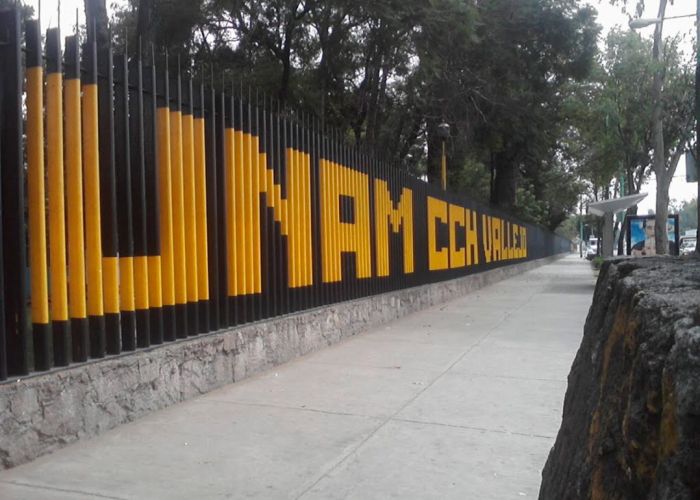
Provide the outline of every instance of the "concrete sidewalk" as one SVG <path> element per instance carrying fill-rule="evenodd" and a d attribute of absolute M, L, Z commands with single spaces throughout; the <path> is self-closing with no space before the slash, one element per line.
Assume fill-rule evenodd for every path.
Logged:
<path fill-rule="evenodd" d="M 588 263 L 574 255 L 441 306 L 412 315 L 266 373 L 156 413 L 17 468 L 0 473 L 0 499 L 112 499 L 302 498 L 307 499 L 345 498 L 366 499 L 405 498 L 505 499 L 537 498 L 540 473 L 558 430 L 569 368 L 581 340 L 583 325 L 593 293 L 594 279 Z"/>

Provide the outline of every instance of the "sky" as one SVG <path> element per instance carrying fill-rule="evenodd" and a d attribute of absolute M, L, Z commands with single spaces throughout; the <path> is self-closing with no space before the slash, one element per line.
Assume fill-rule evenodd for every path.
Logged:
<path fill-rule="evenodd" d="M 83 0 L 31 0 L 25 2 L 34 7 L 36 16 L 38 12 L 38 6 L 41 1 L 41 16 L 42 32 L 51 27 L 56 27 L 59 21 L 58 8 L 60 3 L 60 28 L 63 35 L 72 34 L 74 30 L 77 8 L 80 24 L 84 24 Z M 618 25 L 627 30 L 628 15 L 623 13 L 619 6 L 611 6 L 609 0 L 588 0 L 599 12 L 598 21 L 604 28 L 599 43 L 602 47 L 605 36 L 609 30 Z M 698 184 L 685 182 L 685 162 L 683 157 L 679 164 L 670 188 L 670 198 L 680 201 L 689 200 L 697 196 Z M 679 33 L 692 33 L 695 29 L 694 17 L 681 19 L 667 20 L 664 24 L 664 36 L 670 36 Z M 694 14 L 693 2 L 686 0 L 677 0 L 667 6 L 666 17 L 688 14 Z M 640 213 L 644 213 L 655 208 L 655 182 L 652 177 L 641 190 L 649 195 L 639 205 Z M 656 17 L 659 0 L 646 0 L 646 9 L 642 17 Z M 639 30 L 642 34 L 649 37 L 653 35 L 653 26 Z M 690 36 L 686 45 L 689 55 L 692 49 Z M 117 3 L 125 3 L 127 0 L 113 0 Z M 111 5 L 113 1 L 108 0 L 106 4 Z M 630 0 L 630 4 L 634 4 L 636 0 Z"/>

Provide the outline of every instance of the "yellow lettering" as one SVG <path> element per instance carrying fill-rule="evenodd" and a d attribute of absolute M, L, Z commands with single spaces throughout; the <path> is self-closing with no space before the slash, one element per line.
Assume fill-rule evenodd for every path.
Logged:
<path fill-rule="evenodd" d="M 437 220 L 441 221 L 443 224 L 448 223 L 448 204 L 444 201 L 428 196 L 427 201 L 427 206 L 428 244 L 429 270 L 449 269 L 449 249 L 445 247 L 438 248 L 437 227 Z"/>

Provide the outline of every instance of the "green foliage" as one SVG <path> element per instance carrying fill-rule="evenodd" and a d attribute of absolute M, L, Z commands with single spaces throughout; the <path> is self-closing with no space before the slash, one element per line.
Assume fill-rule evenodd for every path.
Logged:
<path fill-rule="evenodd" d="M 599 256 L 596 256 L 592 259 L 591 264 L 594 269 L 599 270 L 602 266 L 605 260 L 603 256 L 597 255 Z"/>
<path fill-rule="evenodd" d="M 467 194 L 476 200 L 487 203 L 490 195 L 490 173 L 486 166 L 482 163 L 467 157 L 461 169 L 454 168 L 450 170 L 448 179 L 451 189 Z"/>
<path fill-rule="evenodd" d="M 567 126 L 565 102 L 571 83 L 586 78 L 593 65 L 599 28 L 595 22 L 595 10 L 572 0 L 491 0 L 482 3 L 463 0 L 237 0 L 130 0 L 130 4 L 114 15 L 115 40 L 123 46 L 127 36 L 130 46 L 154 44 L 181 56 L 187 68 L 208 78 L 212 67 L 217 69 L 213 81 L 250 84 L 288 105 L 314 113 L 324 126 L 336 128 L 350 141 L 375 151 L 377 155 L 436 180 L 439 172 L 441 143 L 436 134 L 437 125 L 444 120 L 452 126 L 447 146 L 450 186 L 509 209 L 516 205 L 516 187 L 529 192 L 541 206 L 532 216 L 552 228 L 564 219 L 577 194 L 561 187 L 571 185 L 571 166 L 561 159 L 561 137 Z M 530 213 L 531 204 L 521 197 L 524 213 Z"/>
<path fill-rule="evenodd" d="M 698 228 L 697 198 L 693 198 L 692 200 L 688 201 L 677 202 L 673 199 L 669 205 L 669 213 L 679 214 L 679 225 L 680 235 L 684 234 L 688 230 L 694 230 Z"/>
<path fill-rule="evenodd" d="M 573 241 L 575 239 L 580 236 L 580 217 L 577 213 L 566 218 L 557 228 L 555 232 L 560 235 Z"/>

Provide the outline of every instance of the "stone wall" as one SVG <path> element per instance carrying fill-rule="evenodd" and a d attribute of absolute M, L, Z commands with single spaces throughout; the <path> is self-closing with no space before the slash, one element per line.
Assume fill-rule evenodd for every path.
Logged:
<path fill-rule="evenodd" d="M 0 463 L 3 468 L 16 466 L 82 438 L 93 436 L 148 413 L 207 392 L 337 342 L 373 326 L 384 323 L 421 309 L 450 300 L 474 290 L 541 265 L 552 259 L 543 259 L 499 268 L 462 278 L 336 304 L 120 355 L 0 384 Z"/>
<path fill-rule="evenodd" d="M 585 326 L 583 339 L 569 375 L 561 427 L 543 472 L 540 499 L 700 499 L 700 259 L 657 258 L 623 259 L 606 262 L 601 271 Z"/>

